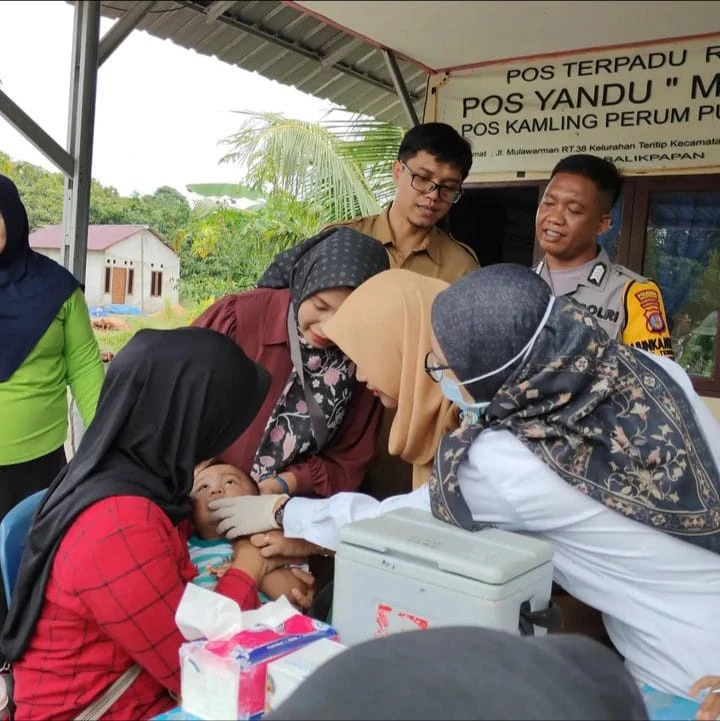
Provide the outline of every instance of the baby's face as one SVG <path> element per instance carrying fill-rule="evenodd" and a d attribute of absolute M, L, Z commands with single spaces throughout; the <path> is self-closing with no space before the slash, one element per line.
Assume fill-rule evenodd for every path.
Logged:
<path fill-rule="evenodd" d="M 190 496 L 193 504 L 193 521 L 197 534 L 204 539 L 210 539 L 219 537 L 215 530 L 217 523 L 212 520 L 208 505 L 211 500 L 227 497 L 254 495 L 258 494 L 257 485 L 243 471 L 229 464 L 218 464 L 203 468 L 195 474 L 193 486 Z"/>

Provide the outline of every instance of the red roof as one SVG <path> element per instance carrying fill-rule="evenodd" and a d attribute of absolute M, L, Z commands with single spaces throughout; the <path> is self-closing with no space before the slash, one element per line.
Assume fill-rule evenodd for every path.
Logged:
<path fill-rule="evenodd" d="M 89 225 L 87 250 L 104 250 L 124 239 L 133 235 L 139 231 L 147 229 L 145 225 Z M 59 249 L 63 241 L 63 225 L 53 225 L 41 228 L 30 234 L 29 240 L 31 248 L 48 249 Z"/>

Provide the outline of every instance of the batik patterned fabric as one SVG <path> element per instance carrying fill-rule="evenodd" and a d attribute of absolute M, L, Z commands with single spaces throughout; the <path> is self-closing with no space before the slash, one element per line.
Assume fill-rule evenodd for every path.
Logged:
<path fill-rule="evenodd" d="M 720 474 L 682 388 L 658 364 L 640 352 L 613 341 L 583 307 L 568 298 L 557 298 L 545 327 L 528 356 L 497 389 L 484 416 L 476 422 L 466 424 L 443 438 L 437 452 L 430 490 L 434 515 L 464 528 L 473 528 L 473 521 L 458 484 L 457 471 L 475 437 L 484 429 L 508 430 L 571 486 L 627 517 L 713 551 L 720 551 Z M 488 300 L 485 306 L 490 320 L 477 322 L 485 327 L 467 327 L 463 334 L 482 339 L 487 332 L 502 333 L 503 324 L 512 328 L 512 321 L 501 316 L 521 313 L 522 301 L 513 306 Z M 519 271 L 509 271 L 473 290 L 476 303 L 483 307 L 485 293 L 493 293 L 493 280 L 514 288 L 513 292 L 527 299 L 532 289 L 522 287 L 528 277 Z M 474 376 L 493 369 L 476 360 Z M 523 338 L 517 338 L 510 348 L 522 347 Z M 536 301 L 541 308 L 550 297 L 546 295 Z M 511 348 L 504 357 L 513 357 Z"/>
<path fill-rule="evenodd" d="M 258 287 L 289 288 L 291 295 L 291 311 L 295 320 L 300 304 L 315 293 L 334 288 L 356 288 L 369 278 L 390 267 L 386 251 L 378 241 L 348 228 L 328 229 L 278 255 L 258 283 Z M 280 471 L 301 457 L 322 451 L 315 436 L 304 389 L 297 370 L 293 370 L 269 418 L 249 474 L 257 481 L 274 472 Z M 326 444 L 342 423 L 355 388 L 355 367 L 343 352 L 335 346 L 319 349 L 311 346 L 297 329 L 304 379 L 324 416 L 328 431 Z"/>

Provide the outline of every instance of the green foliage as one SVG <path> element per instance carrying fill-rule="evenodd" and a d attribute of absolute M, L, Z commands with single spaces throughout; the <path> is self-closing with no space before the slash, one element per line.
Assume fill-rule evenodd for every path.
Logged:
<path fill-rule="evenodd" d="M 153 195 L 122 197 L 115 188 L 103 186 L 93 179 L 91 186 L 89 220 L 90 224 L 138 224 L 152 226 L 172 242 L 189 220 L 191 208 L 184 196 L 173 188 L 165 186 L 158 188 Z M 44 226 L 62 223 L 64 184 L 63 173 L 50 173 L 37 166 L 21 161 L 12 161 L 7 155 L 0 153 L 0 169 L 16 183 L 28 213 L 31 231 Z"/>
<path fill-rule="evenodd" d="M 63 175 L 59 173 L 50 173 L 37 166 L 21 161 L 10 161 L 7 155 L 3 155 L 11 164 L 10 170 L 7 174 L 16 184 L 27 210 L 31 230 L 47 225 L 60 223 L 62 219 L 63 205 Z"/>
<path fill-rule="evenodd" d="M 203 183 L 188 185 L 188 190 L 206 198 L 229 198 L 225 203 L 203 202 L 192 208 L 184 196 L 168 186 L 159 188 L 151 195 L 120 196 L 116 189 L 91 181 L 90 224 L 142 224 L 155 228 L 165 237 L 180 256 L 180 301 L 190 311 L 186 318 L 167 321 L 178 324 L 189 321 L 221 295 L 252 288 L 275 255 L 316 232 L 324 224 L 356 216 L 375 213 L 394 195 L 391 169 L 404 129 L 370 119 L 330 120 L 317 124 L 283 118 L 279 115 L 245 113 L 246 120 L 236 134 L 224 141 L 232 148 L 223 161 L 245 166 L 247 184 Z M 0 169 L 16 181 L 28 211 L 31 229 L 62 222 L 63 202 L 63 176 L 0 154 Z M 116 351 L 140 327 L 159 322 L 158 318 L 128 318 L 128 331 L 98 331 L 103 347 Z M 235 207 L 235 199 L 258 201 L 255 205 L 242 210 Z"/>
<path fill-rule="evenodd" d="M 715 364 L 715 352 L 718 330 L 718 310 L 709 313 L 701 323 L 689 334 L 683 347 L 681 356 L 678 360 L 679 364 L 691 375 L 701 377 L 712 378 Z"/>
<path fill-rule="evenodd" d="M 283 192 L 311 205 L 322 224 L 379 212 L 382 205 L 391 199 L 394 191 L 392 180 L 392 165 L 404 132 L 402 128 L 380 121 L 355 117 L 348 120 L 330 120 L 314 123 L 285 118 L 280 114 L 239 111 L 247 118 L 236 133 L 224 140 L 231 149 L 222 161 L 235 163 L 246 169 L 248 182 L 254 187 L 271 195 Z"/>
<path fill-rule="evenodd" d="M 275 255 L 315 232 L 319 223 L 318 215 L 306 205 L 281 192 L 273 195 L 265 205 L 239 210 L 225 206 L 208 206 L 196 208 L 186 229 L 180 246 L 181 270 L 181 301 L 185 304 L 196 304 L 206 299 L 215 299 L 228 292 L 236 292 L 253 287 Z"/>
<path fill-rule="evenodd" d="M 713 250 L 709 253 L 707 265 L 697 281 L 691 298 L 683 308 L 680 320 L 686 320 L 687 332 L 678 340 L 681 351 L 678 361 L 691 375 L 709 378 L 714 376 L 717 338 L 720 331 L 718 324 L 718 315 L 720 308 L 718 288 L 720 288 L 720 250 Z M 718 239 L 716 235 L 713 244 L 718 245 Z"/>

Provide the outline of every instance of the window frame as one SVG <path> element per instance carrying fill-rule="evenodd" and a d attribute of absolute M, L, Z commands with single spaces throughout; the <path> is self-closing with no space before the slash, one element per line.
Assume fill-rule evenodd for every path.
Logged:
<path fill-rule="evenodd" d="M 159 270 L 152 270 L 151 273 L 150 296 L 153 297 L 162 297 L 162 277 L 163 271 Z"/>
<path fill-rule="evenodd" d="M 720 192 L 720 174 L 696 174 L 694 175 L 648 176 L 630 176 L 625 179 L 624 186 L 633 185 L 633 203 L 630 210 L 631 227 L 627 230 L 623 227 L 618 253 L 618 262 L 639 273 L 643 274 L 643 263 L 645 255 L 647 218 L 651 192 Z M 694 388 L 701 395 L 711 397 L 720 397 L 720 323 L 715 348 L 715 361 L 712 379 L 690 375 Z M 623 214 L 623 226 L 627 217 Z M 624 263 L 622 257 L 628 258 Z M 627 206 L 623 207 L 624 214 Z"/>

